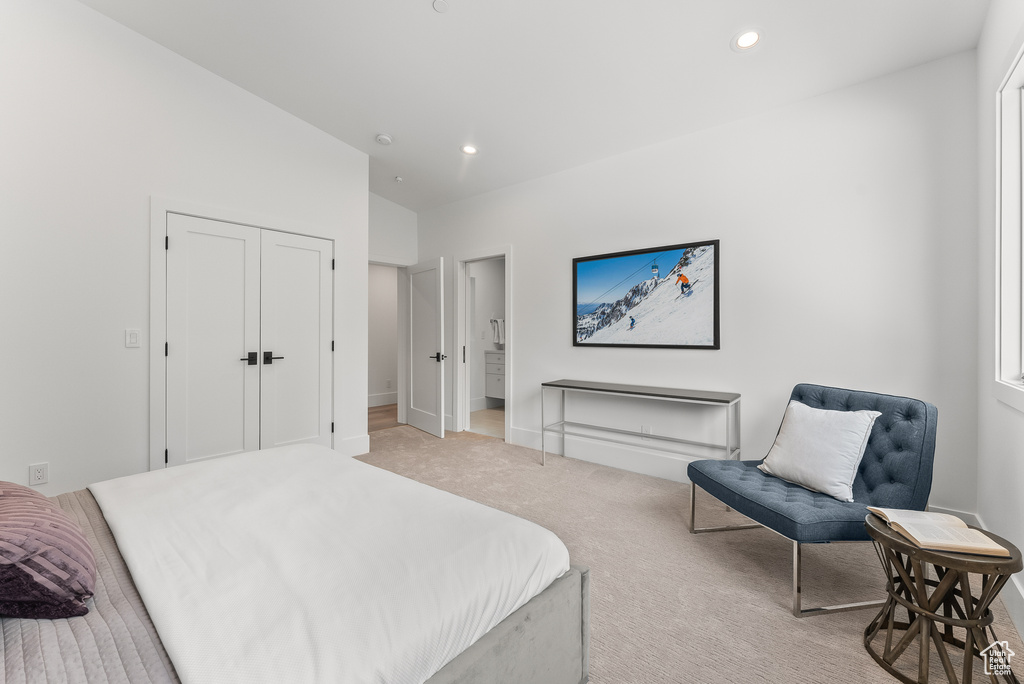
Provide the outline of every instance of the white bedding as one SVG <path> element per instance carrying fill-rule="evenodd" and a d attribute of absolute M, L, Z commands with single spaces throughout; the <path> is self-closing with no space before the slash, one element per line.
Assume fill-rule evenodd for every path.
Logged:
<path fill-rule="evenodd" d="M 551 532 L 522 519 L 412 481 L 314 445 L 299 445 L 243 454 L 97 483 L 89 487 L 100 505 L 175 668 L 184 683 L 278 682 L 400 683 L 424 681 L 569 568 L 568 550 Z"/>

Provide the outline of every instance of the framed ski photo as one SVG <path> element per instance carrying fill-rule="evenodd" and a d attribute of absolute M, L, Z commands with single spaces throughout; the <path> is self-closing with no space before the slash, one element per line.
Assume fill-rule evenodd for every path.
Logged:
<path fill-rule="evenodd" d="M 577 258 L 573 259 L 573 346 L 719 349 L 719 240 L 712 240 L 647 249 Z"/>

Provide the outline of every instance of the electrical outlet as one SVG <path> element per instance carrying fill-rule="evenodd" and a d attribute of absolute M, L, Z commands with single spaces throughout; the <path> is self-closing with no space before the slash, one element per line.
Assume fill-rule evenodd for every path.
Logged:
<path fill-rule="evenodd" d="M 641 435 L 652 435 L 652 426 L 648 426 L 642 425 L 641 428 Z M 641 439 L 647 441 L 648 438 L 642 436 Z"/>
<path fill-rule="evenodd" d="M 392 389 L 392 381 L 391 379 L 387 379 L 386 382 L 386 389 Z"/>
<path fill-rule="evenodd" d="M 48 463 L 40 463 L 38 464 L 33 464 L 29 466 L 29 485 L 36 485 L 48 483 Z"/>

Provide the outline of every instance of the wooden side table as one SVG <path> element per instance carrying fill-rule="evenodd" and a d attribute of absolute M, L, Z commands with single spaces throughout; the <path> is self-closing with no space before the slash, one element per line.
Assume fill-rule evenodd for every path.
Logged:
<path fill-rule="evenodd" d="M 973 680 L 974 657 L 985 659 L 982 653 L 998 640 L 991 627 L 993 617 L 989 607 L 1011 575 L 1024 567 L 1020 550 L 1008 541 L 990 533 L 984 532 L 1011 552 L 1008 558 L 955 553 L 921 549 L 892 529 L 876 515 L 868 514 L 866 526 L 887 576 L 888 597 L 882 609 L 864 631 L 864 646 L 878 664 L 899 680 L 908 684 L 924 684 L 929 681 L 929 668 L 933 644 L 949 683 L 970 684 Z M 908 649 L 915 637 L 919 637 L 918 676 L 914 680 L 895 669 L 894 664 Z M 958 679 L 956 669 L 950 656 L 950 646 L 963 651 L 962 679 Z M 1004 681 L 1020 684 L 1014 673 L 996 669 Z M 873 639 L 884 635 L 884 648 L 880 654 L 873 646 Z M 906 609 L 907 621 L 901 621 L 896 614 L 899 608 Z M 934 570 L 934 580 L 928 570 L 929 564 Z M 997 675 L 991 675 L 991 681 L 998 681 Z"/>

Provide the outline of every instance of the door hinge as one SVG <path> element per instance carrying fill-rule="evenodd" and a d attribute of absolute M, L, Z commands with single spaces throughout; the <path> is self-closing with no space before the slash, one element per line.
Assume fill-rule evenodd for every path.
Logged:
<path fill-rule="evenodd" d="M 334 270 L 335 270 L 335 260 L 336 259 L 332 258 L 332 262 L 331 269 Z"/>
<path fill-rule="evenodd" d="M 466 361 L 466 347 L 467 346 L 463 345 L 462 350 L 462 362 L 465 363 Z"/>
<path fill-rule="evenodd" d="M 169 250 L 169 236 L 165 236 L 165 250 Z"/>
<path fill-rule="evenodd" d="M 169 345 L 166 341 L 165 343 L 165 356 L 166 358 L 169 354 Z"/>
<path fill-rule="evenodd" d="M 168 451 L 169 450 L 165 449 L 165 465 L 169 463 L 169 460 Z"/>
<path fill-rule="evenodd" d="M 333 352 L 335 349 L 335 343 L 333 339 L 331 342 L 331 351 Z"/>
<path fill-rule="evenodd" d="M 331 425 L 331 433 L 334 433 L 335 429 L 334 426 L 334 422 L 332 422 Z"/>

